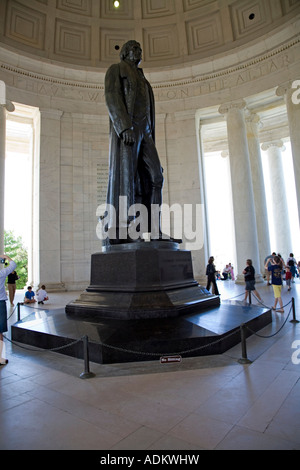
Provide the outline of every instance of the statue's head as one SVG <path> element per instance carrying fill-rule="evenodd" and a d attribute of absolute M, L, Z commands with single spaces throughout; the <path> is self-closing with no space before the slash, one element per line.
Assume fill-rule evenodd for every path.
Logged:
<path fill-rule="evenodd" d="M 136 63 L 138 66 L 138 64 L 142 59 L 142 50 L 139 42 L 138 42 L 134 40 L 128 40 L 122 47 L 120 53 L 120 57 L 121 61 L 126 59 Z"/>

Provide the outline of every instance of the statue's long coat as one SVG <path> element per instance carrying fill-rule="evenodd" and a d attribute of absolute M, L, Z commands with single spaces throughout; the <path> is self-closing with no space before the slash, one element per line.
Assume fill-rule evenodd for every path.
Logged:
<path fill-rule="evenodd" d="M 115 208 L 116 220 L 118 227 L 119 213 L 119 196 L 127 196 L 127 208 L 136 203 L 144 203 L 147 207 L 147 179 L 140 168 L 134 175 L 133 161 L 131 153 L 131 146 L 125 145 L 120 136 L 123 131 L 133 126 L 132 119 L 136 97 L 137 83 L 136 72 L 129 63 L 123 60 L 118 64 L 112 65 L 108 70 L 105 77 L 105 97 L 110 119 L 110 139 L 109 162 L 109 176 L 107 198 L 107 204 L 111 205 Z M 151 126 L 152 137 L 154 141 L 155 118 L 154 101 L 154 96 L 150 83 L 145 79 L 149 89 L 150 109 L 148 120 Z M 110 228 L 114 222 L 110 219 L 108 223 L 108 228 Z M 138 69 L 142 73 L 143 69 Z"/>

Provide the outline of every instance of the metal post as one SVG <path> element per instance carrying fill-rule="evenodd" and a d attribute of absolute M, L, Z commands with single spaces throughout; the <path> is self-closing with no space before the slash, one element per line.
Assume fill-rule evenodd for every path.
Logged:
<path fill-rule="evenodd" d="M 20 303 L 17 303 L 17 320 L 19 323 L 20 319 Z"/>
<path fill-rule="evenodd" d="M 292 303 L 293 319 L 289 321 L 292 323 L 298 323 L 300 322 L 296 319 L 295 308 L 295 304 L 294 297 L 292 297 Z"/>
<path fill-rule="evenodd" d="M 88 340 L 88 336 L 85 336 L 82 338 L 83 342 L 84 362 L 85 371 L 80 374 L 80 378 L 85 379 L 94 377 L 95 375 L 94 373 L 90 372 L 89 367 L 89 359 Z"/>
<path fill-rule="evenodd" d="M 241 358 L 237 361 L 242 364 L 248 364 L 253 363 L 247 357 L 246 343 L 245 326 L 246 325 L 242 324 L 240 326 L 241 338 L 242 354 L 242 358 Z"/>

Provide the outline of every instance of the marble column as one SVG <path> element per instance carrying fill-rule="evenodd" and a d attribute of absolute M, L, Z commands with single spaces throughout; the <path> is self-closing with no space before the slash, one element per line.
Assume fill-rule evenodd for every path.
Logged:
<path fill-rule="evenodd" d="M 300 111 L 299 88 L 300 84 L 299 80 L 287 83 L 278 87 L 275 93 L 279 96 L 284 96 L 287 112 L 289 129 L 293 162 L 296 192 L 297 201 L 298 209 L 298 214 L 299 226 L 300 224 L 300 134 L 299 130 L 300 116 Z M 298 83 L 298 91 L 296 86 Z"/>
<path fill-rule="evenodd" d="M 6 87 L 4 82 L 0 80 L 0 254 L 4 253 L 4 224 L 5 184 L 5 158 L 6 136 L 6 115 L 7 111 L 14 112 L 14 106 L 11 102 L 6 100 Z"/>
<path fill-rule="evenodd" d="M 197 147 L 200 149 L 199 139 L 201 138 L 200 134 L 199 123 L 195 125 L 195 113 L 192 109 L 191 111 L 179 111 L 175 113 L 171 113 L 166 116 L 165 129 L 166 163 L 165 173 L 168 179 L 167 195 L 163 189 L 164 198 L 168 203 L 170 208 L 178 206 L 180 200 L 181 215 L 179 210 L 174 212 L 174 232 L 171 231 L 171 235 L 176 236 L 183 239 L 182 249 L 186 249 L 191 251 L 193 264 L 194 276 L 200 283 L 206 283 L 206 277 L 205 273 L 207 261 L 205 238 L 205 225 L 201 157 L 199 158 Z M 188 164 L 186 159 L 182 155 L 188 155 Z M 178 228 L 182 228 L 182 233 L 178 232 Z M 192 231 L 197 235 L 193 239 Z M 161 149 L 158 147 L 159 155 Z"/>
<path fill-rule="evenodd" d="M 262 274 L 265 271 L 264 264 L 265 257 L 271 252 L 269 230 L 268 218 L 263 170 L 261 157 L 259 137 L 258 136 L 258 129 L 260 125 L 260 120 L 258 114 L 250 113 L 246 118 L 246 124 L 248 145 L 250 161 L 254 198 L 256 218 L 258 241 L 260 260 L 260 266 Z"/>
<path fill-rule="evenodd" d="M 291 241 L 288 208 L 286 195 L 281 152 L 285 150 L 282 140 L 277 140 L 279 141 L 266 142 L 261 145 L 262 150 L 267 151 L 269 171 L 271 183 L 272 195 L 273 217 L 274 222 L 276 246 L 271 248 L 277 253 L 280 253 L 285 260 L 292 250 L 292 245 Z"/>
<path fill-rule="evenodd" d="M 60 164 L 61 146 L 60 131 L 61 125 L 60 120 L 63 113 L 61 111 L 52 109 L 40 109 L 40 131 L 39 154 L 34 163 L 35 170 L 34 191 L 38 196 L 38 202 L 34 208 L 33 215 L 34 236 L 33 253 L 33 278 L 32 283 L 35 287 L 41 284 L 45 284 L 47 291 L 60 290 L 64 290 L 64 286 L 61 280 L 61 264 L 60 203 Z"/>
<path fill-rule="evenodd" d="M 226 115 L 229 157 L 232 186 L 233 209 L 235 236 L 237 267 L 237 275 L 236 282 L 240 283 L 244 282 L 244 277 L 242 273 L 246 265 L 246 259 L 251 258 L 256 271 L 256 278 L 257 282 L 263 281 L 260 271 L 259 249 L 253 190 L 246 127 L 244 112 L 245 102 L 242 100 L 220 105 L 219 112 Z"/>
<path fill-rule="evenodd" d="M 0 214 L 0 254 L 4 253 L 4 208 L 5 186 L 5 147 L 6 125 L 6 111 L 4 103 L 0 103 Z"/>

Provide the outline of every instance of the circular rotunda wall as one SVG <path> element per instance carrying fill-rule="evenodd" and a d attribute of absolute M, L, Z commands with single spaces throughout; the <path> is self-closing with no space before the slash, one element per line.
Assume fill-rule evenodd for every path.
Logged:
<path fill-rule="evenodd" d="M 140 41 L 143 51 L 142 66 L 154 90 L 157 106 L 156 113 L 166 113 L 184 109 L 196 110 L 200 108 L 219 105 L 223 101 L 242 98 L 274 88 L 286 81 L 299 79 L 300 1 L 286 0 L 120 0 L 120 8 L 114 9 L 113 0 L 0 0 L 0 79 L 6 83 L 8 100 L 39 107 L 52 107 L 66 111 L 93 114 L 106 114 L 104 95 L 104 75 L 109 65 L 119 61 L 119 47 L 130 38 Z"/>
<path fill-rule="evenodd" d="M 128 0 L 119 0 L 119 7 L 115 8 L 113 0 L 0 0 L 0 43 L 9 49 L 25 54 L 65 65 L 69 64 L 81 67 L 104 68 L 118 60 L 120 46 L 129 39 L 135 39 L 143 45 L 143 68 L 148 69 L 175 65 L 181 66 L 211 57 L 245 45 L 266 35 L 290 20 L 299 10 L 299 2 L 288 0 Z"/>
<path fill-rule="evenodd" d="M 300 79 L 300 1 L 294 0 L 120 0 L 120 9 L 114 10 L 112 0 L 0 0 L 0 79 L 6 86 L 6 98 L 17 104 L 39 108 L 39 113 L 34 114 L 37 124 L 41 123 L 39 155 L 40 175 L 46 176 L 39 188 L 39 205 L 43 214 L 49 207 L 59 208 L 51 216 L 39 222 L 42 244 L 39 256 L 48 263 L 34 260 L 40 271 L 39 276 L 48 285 L 56 288 L 62 283 L 69 289 L 78 289 L 85 286 L 89 277 L 87 255 L 98 250 L 99 243 L 95 238 L 95 205 L 103 197 L 97 181 L 98 174 L 106 180 L 108 145 L 108 117 L 104 94 L 104 75 L 109 65 L 119 61 L 119 46 L 129 39 L 140 41 L 143 51 L 143 68 L 155 92 L 157 130 L 156 140 L 165 173 L 164 196 L 167 203 L 202 203 L 202 179 L 197 144 L 200 125 L 209 128 L 212 122 L 217 125 L 205 140 L 210 147 L 227 141 L 226 121 L 219 111 L 221 106 L 232 101 L 244 100 L 248 111 L 266 115 L 264 133 L 285 137 L 289 134 L 283 96 L 279 95 L 278 86 Z M 205 246 L 194 258 L 195 274 L 201 278 L 206 261 Z M 250 255 L 242 252 L 243 260 Z"/>

